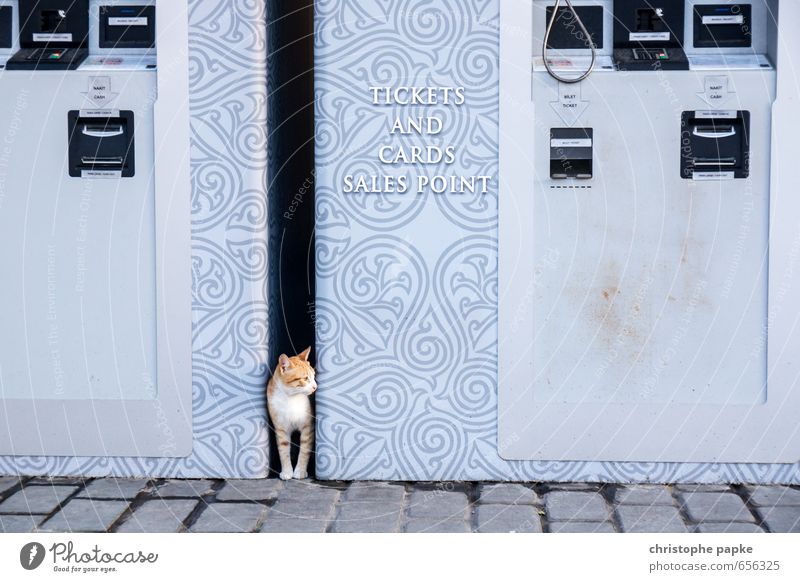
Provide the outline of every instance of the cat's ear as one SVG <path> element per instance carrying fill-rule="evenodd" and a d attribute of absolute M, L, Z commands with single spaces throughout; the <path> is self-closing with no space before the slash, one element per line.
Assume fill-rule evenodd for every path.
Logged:
<path fill-rule="evenodd" d="M 279 365 L 281 369 L 281 371 L 286 372 L 289 368 L 293 367 L 292 366 L 291 362 L 287 355 L 283 354 L 279 357 Z"/>
<path fill-rule="evenodd" d="M 307 362 L 311 351 L 311 347 L 308 347 L 307 349 L 302 352 L 299 356 L 301 359 Z"/>

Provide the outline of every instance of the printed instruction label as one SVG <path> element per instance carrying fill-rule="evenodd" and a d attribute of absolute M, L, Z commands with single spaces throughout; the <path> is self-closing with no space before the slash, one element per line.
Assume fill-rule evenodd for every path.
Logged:
<path fill-rule="evenodd" d="M 735 172 L 693 172 L 693 180 L 698 181 L 732 180 L 735 179 Z"/>
<path fill-rule="evenodd" d="M 700 119 L 734 119 L 738 117 L 738 112 L 734 110 L 720 110 L 716 111 L 695 111 L 695 118 Z"/>
<path fill-rule="evenodd" d="M 73 35 L 70 33 L 33 33 L 32 37 L 34 42 L 73 42 Z"/>
<path fill-rule="evenodd" d="M 122 171 L 95 170 L 84 170 L 80 173 L 82 178 L 95 179 L 117 179 L 122 178 Z"/>
<path fill-rule="evenodd" d="M 101 118 L 116 117 L 120 117 L 120 111 L 116 109 L 83 109 L 79 111 L 80 117 L 93 118 Z"/>
<path fill-rule="evenodd" d="M 672 35 L 668 32 L 631 32 L 628 39 L 632 42 L 651 41 L 669 41 Z"/>
<path fill-rule="evenodd" d="M 575 138 L 573 139 L 563 138 L 561 139 L 551 139 L 551 148 L 592 148 L 592 139 L 586 138 Z"/>
<path fill-rule="evenodd" d="M 736 24 L 744 24 L 744 16 L 740 14 L 738 15 L 711 15 L 703 16 L 702 21 L 703 25 Z"/>
<path fill-rule="evenodd" d="M 109 26 L 123 26 L 127 27 L 132 26 L 148 26 L 148 17 L 109 17 L 108 22 Z"/>

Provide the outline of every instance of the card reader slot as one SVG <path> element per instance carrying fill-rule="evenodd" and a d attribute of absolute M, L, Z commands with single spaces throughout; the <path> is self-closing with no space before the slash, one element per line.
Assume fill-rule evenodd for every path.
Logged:
<path fill-rule="evenodd" d="M 749 177 L 750 153 L 748 134 L 750 117 L 749 111 L 701 111 L 684 111 L 681 116 L 681 138 L 680 142 L 681 158 L 681 177 L 685 179 L 694 179 L 698 174 L 703 179 L 710 179 L 715 175 L 719 175 L 721 179 L 743 179 Z"/>
<path fill-rule="evenodd" d="M 727 158 L 694 158 L 691 164 L 695 167 L 737 167 L 737 159 L 732 157 Z"/>
<path fill-rule="evenodd" d="M 550 178 L 554 180 L 564 180 L 569 179 L 588 180 L 593 178 L 593 152 L 594 136 L 592 128 L 552 128 L 550 136 Z"/>
<path fill-rule="evenodd" d="M 122 125 L 113 126 L 85 125 L 82 129 L 82 134 L 86 136 L 97 138 L 107 138 L 120 136 L 124 135 L 124 129 Z"/>
<path fill-rule="evenodd" d="M 694 127 L 693 131 L 693 135 L 699 137 L 713 139 L 720 139 L 736 136 L 736 128 L 732 125 L 699 125 Z"/>
<path fill-rule="evenodd" d="M 124 162 L 124 158 L 120 156 L 97 157 L 83 156 L 81 158 L 81 164 L 87 166 L 100 166 L 109 167 L 113 166 L 122 168 Z"/>
<path fill-rule="evenodd" d="M 82 115 L 82 111 L 70 111 L 68 115 L 69 127 L 69 176 L 74 177 L 104 177 L 115 176 L 123 179 L 135 176 L 135 144 L 134 139 L 135 127 L 133 111 L 120 111 L 111 116 Z"/>

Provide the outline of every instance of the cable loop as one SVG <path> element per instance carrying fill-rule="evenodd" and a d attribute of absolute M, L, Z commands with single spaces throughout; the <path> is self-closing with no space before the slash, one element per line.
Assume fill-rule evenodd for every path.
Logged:
<path fill-rule="evenodd" d="M 590 66 L 588 70 L 578 77 L 572 78 L 564 78 L 560 76 L 554 71 L 549 62 L 547 56 L 549 40 L 556 20 L 558 16 L 558 10 L 560 6 L 561 0 L 555 0 L 555 4 L 553 8 L 553 12 L 547 27 L 543 43 L 543 48 L 542 53 L 545 67 L 550 76 L 562 83 L 573 84 L 581 82 L 590 76 L 594 69 L 596 64 L 597 56 L 596 48 L 592 38 L 573 5 L 571 0 L 565 0 L 566 5 L 572 13 L 578 25 L 588 41 L 591 47 L 592 57 Z"/>

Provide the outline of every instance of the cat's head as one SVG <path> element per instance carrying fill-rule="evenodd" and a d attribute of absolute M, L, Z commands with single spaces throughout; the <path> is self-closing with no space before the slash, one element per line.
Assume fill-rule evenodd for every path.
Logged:
<path fill-rule="evenodd" d="M 298 355 L 293 357 L 289 357 L 284 354 L 280 356 L 276 373 L 285 390 L 291 395 L 305 395 L 309 396 L 315 392 L 317 388 L 317 384 L 315 380 L 315 372 L 308 360 L 311 349 L 310 347 Z"/>

